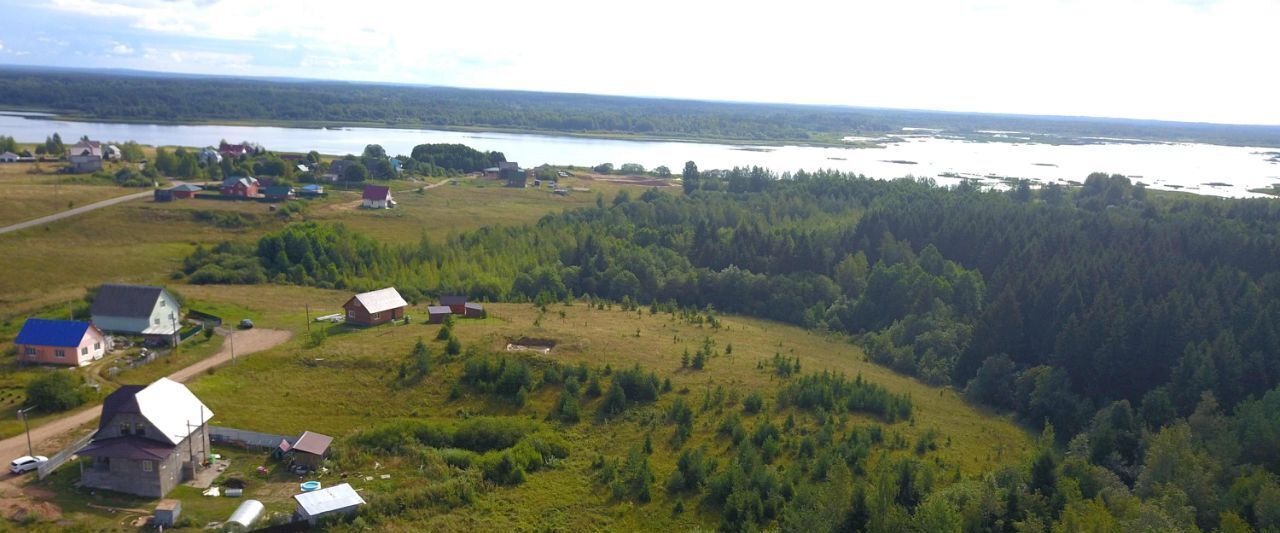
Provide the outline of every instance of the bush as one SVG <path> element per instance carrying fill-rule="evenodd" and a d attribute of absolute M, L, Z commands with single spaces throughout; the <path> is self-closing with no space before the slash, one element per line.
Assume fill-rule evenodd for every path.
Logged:
<path fill-rule="evenodd" d="M 28 403 L 41 411 L 48 412 L 64 411 L 86 403 L 91 395 L 90 391 L 85 387 L 83 377 L 73 371 L 58 370 L 46 373 L 30 382 L 26 390 Z"/>
<path fill-rule="evenodd" d="M 751 392 L 743 401 L 743 411 L 748 414 L 756 414 L 763 410 L 763 406 L 764 402 L 763 397 L 759 392 Z"/>

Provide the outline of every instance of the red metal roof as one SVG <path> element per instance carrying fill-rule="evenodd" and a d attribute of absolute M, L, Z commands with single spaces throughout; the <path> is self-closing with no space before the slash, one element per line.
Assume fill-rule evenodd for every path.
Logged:
<path fill-rule="evenodd" d="M 324 455 L 333 439 L 332 437 L 322 434 L 305 431 L 293 446 L 293 450 L 316 455 Z"/>
<path fill-rule="evenodd" d="M 390 197 L 389 187 L 385 186 L 370 185 L 366 185 L 364 189 L 362 199 L 370 200 L 385 201 Z"/>

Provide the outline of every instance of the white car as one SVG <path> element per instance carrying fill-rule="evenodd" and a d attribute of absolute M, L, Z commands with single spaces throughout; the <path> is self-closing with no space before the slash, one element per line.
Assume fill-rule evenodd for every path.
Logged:
<path fill-rule="evenodd" d="M 48 458 L 44 456 L 24 456 L 13 460 L 10 464 L 10 470 L 15 474 L 20 474 L 28 471 L 37 469 L 41 465 L 47 462 Z"/>

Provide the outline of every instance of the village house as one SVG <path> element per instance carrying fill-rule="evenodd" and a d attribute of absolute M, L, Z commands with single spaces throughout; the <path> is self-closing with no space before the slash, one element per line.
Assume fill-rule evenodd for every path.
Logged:
<path fill-rule="evenodd" d="M 232 176 L 225 179 L 222 183 L 220 189 L 220 193 L 224 196 L 242 198 L 254 198 L 258 197 L 260 184 L 256 178 L 243 176 L 237 177 Z"/>
<path fill-rule="evenodd" d="M 428 314 L 428 323 L 433 324 L 443 323 L 447 316 L 453 315 L 450 307 L 442 305 L 438 306 L 428 306 L 427 310 Z"/>
<path fill-rule="evenodd" d="M 359 506 L 366 503 L 354 489 L 346 482 L 326 488 L 294 495 L 297 507 L 293 515 L 293 521 L 305 521 L 314 526 L 322 517 L 337 514 L 348 514 L 356 512 Z"/>
<path fill-rule="evenodd" d="M 16 163 L 19 159 L 19 155 L 11 152 L 0 153 L 0 163 Z"/>
<path fill-rule="evenodd" d="M 104 400 L 99 426 L 90 444 L 78 454 L 92 459 L 81 462 L 81 486 L 109 490 L 153 498 L 162 498 L 181 482 L 194 477 L 210 450 L 207 423 L 214 413 L 183 385 L 164 377 L 147 386 L 125 385 L 115 391 Z"/>
<path fill-rule="evenodd" d="M 103 167 L 103 150 L 100 142 L 96 141 L 82 140 L 68 149 L 68 160 L 71 172 L 76 173 L 86 173 L 100 171 Z"/>
<path fill-rule="evenodd" d="M 14 341 L 19 363 L 27 364 L 34 363 L 74 366 L 82 366 L 102 358 L 106 350 L 107 340 L 102 331 L 89 322 L 32 318 L 28 318 Z"/>
<path fill-rule="evenodd" d="M 440 297 L 440 305 L 449 307 L 452 313 L 458 315 L 464 315 L 467 299 L 465 296 L 449 295 L 444 295 Z"/>
<path fill-rule="evenodd" d="M 100 287 L 91 306 L 92 323 L 104 332 L 143 336 L 149 341 L 173 345 L 177 343 L 177 337 L 180 326 L 180 307 L 176 298 L 162 287 L 134 285 L 105 284 Z"/>
<path fill-rule="evenodd" d="M 358 163 L 357 161 L 342 159 L 332 161 L 329 165 L 328 170 L 322 177 L 325 181 L 334 182 L 344 179 L 344 175 L 347 168 L 350 166 Z"/>
<path fill-rule="evenodd" d="M 366 185 L 362 197 L 362 207 L 374 209 L 384 209 L 394 207 L 395 203 L 392 197 L 389 187 L 385 186 L 370 185 Z"/>
<path fill-rule="evenodd" d="M 250 143 L 232 144 L 222 141 L 220 143 L 218 151 L 221 156 L 232 159 L 238 159 L 243 156 L 248 155 L 254 155 L 259 151 L 259 147 Z"/>
<path fill-rule="evenodd" d="M 408 304 L 394 288 L 385 288 L 380 290 L 358 294 L 354 296 L 344 304 L 346 322 L 364 326 L 372 326 L 403 318 Z"/>
<path fill-rule="evenodd" d="M 197 156 L 198 160 L 203 164 L 207 166 L 221 164 L 223 157 L 217 150 L 212 147 L 205 147 Z"/>
<path fill-rule="evenodd" d="M 309 431 L 305 431 L 291 447 L 291 460 L 294 465 L 298 465 L 310 470 L 318 470 L 327 457 L 333 438 L 329 436 Z"/>

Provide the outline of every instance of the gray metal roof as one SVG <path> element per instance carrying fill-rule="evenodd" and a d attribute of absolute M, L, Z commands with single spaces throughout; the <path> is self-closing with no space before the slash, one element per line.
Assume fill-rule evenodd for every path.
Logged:
<path fill-rule="evenodd" d="M 349 484 L 344 483 L 334 486 L 293 496 L 299 505 L 310 517 L 366 503 Z"/>
<path fill-rule="evenodd" d="M 105 284 L 100 287 L 91 307 L 91 314 L 95 316 L 103 316 L 141 318 L 149 318 L 164 289 L 156 286 Z"/>

